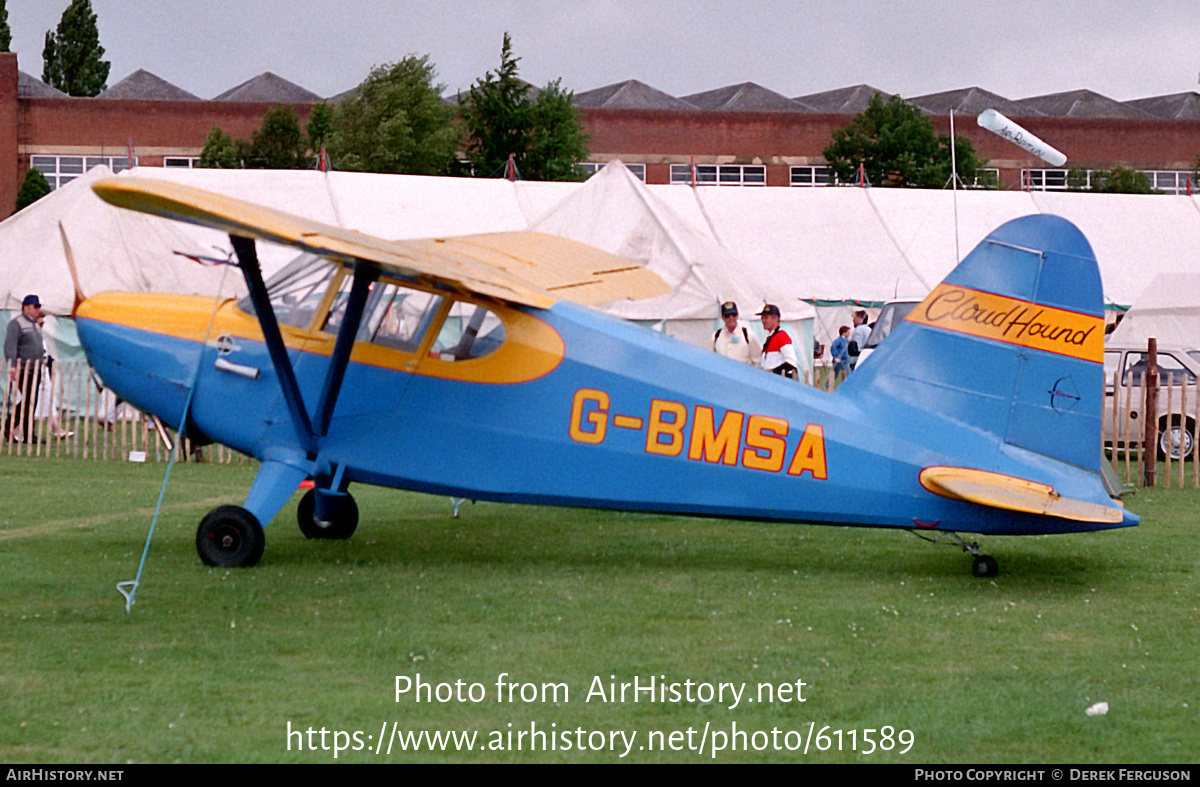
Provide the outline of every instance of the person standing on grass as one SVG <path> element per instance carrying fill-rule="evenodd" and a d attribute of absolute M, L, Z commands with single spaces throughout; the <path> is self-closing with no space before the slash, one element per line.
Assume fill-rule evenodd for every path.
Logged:
<path fill-rule="evenodd" d="M 8 368 L 8 399 L 9 405 L 4 424 L 4 438 L 19 441 L 24 437 L 36 443 L 33 421 L 36 413 L 37 399 L 40 383 L 40 366 L 45 352 L 42 332 L 38 320 L 41 315 L 41 305 L 37 294 L 29 294 L 23 299 L 21 312 L 8 323 L 4 345 L 4 355 Z"/>

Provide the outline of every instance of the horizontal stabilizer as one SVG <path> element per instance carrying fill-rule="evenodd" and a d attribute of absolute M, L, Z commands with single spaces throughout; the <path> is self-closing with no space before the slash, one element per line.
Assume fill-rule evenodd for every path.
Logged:
<path fill-rule="evenodd" d="M 966 468 L 931 466 L 922 470 L 918 479 L 924 488 L 939 496 L 1012 511 L 1053 516 L 1075 521 L 1119 523 L 1124 519 L 1124 511 L 1118 507 L 1065 498 L 1058 494 L 1052 486 L 998 473 Z"/>
<path fill-rule="evenodd" d="M 635 300 L 666 294 L 671 290 L 657 274 L 631 261 L 569 239 L 532 232 L 497 233 L 414 240 L 389 241 L 186 185 L 134 177 L 101 178 L 92 188 L 105 201 L 116 206 L 207 227 L 238 236 L 286 244 L 334 259 L 371 262 L 400 275 L 523 305 L 546 309 L 561 299 L 590 306 L 625 299 Z"/>

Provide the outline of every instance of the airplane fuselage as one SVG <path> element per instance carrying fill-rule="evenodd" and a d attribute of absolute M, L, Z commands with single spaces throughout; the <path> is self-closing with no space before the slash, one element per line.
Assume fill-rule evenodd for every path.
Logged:
<path fill-rule="evenodd" d="M 1117 526 L 989 508 L 933 494 L 918 480 L 923 468 L 974 461 L 972 466 L 1041 482 L 1100 503 L 1093 473 L 1042 457 L 965 423 L 956 414 L 901 401 L 873 409 L 873 397 L 830 394 L 729 360 L 651 331 L 563 301 L 547 310 L 489 304 L 508 330 L 502 349 L 483 358 L 447 361 L 424 344 L 413 354 L 357 343 L 318 453 L 306 452 L 286 409 L 257 321 L 227 301 L 207 329 L 215 303 L 210 299 L 111 295 L 90 299 L 79 312 L 79 333 L 94 366 L 108 385 L 138 407 L 177 427 L 190 391 L 189 429 L 263 460 L 305 465 L 338 479 L 475 499 L 674 513 L 730 518 L 1015 534 L 1068 532 Z M 316 331 L 286 329 L 285 334 L 300 391 L 310 410 L 319 395 L 330 364 L 333 336 Z"/>

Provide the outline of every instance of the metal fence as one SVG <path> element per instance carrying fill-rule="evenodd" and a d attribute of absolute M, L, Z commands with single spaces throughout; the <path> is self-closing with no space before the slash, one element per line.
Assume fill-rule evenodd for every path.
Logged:
<path fill-rule="evenodd" d="M 180 447 L 175 432 L 167 428 L 156 418 L 143 414 L 105 388 L 86 362 L 60 363 L 36 361 L 0 362 L 4 393 L 0 417 L 3 441 L 0 445 L 0 454 L 10 455 L 98 460 L 167 461 L 175 450 L 177 461 L 196 462 L 243 463 L 248 457 L 227 447 L 216 445 L 200 447 L 185 439 Z"/>

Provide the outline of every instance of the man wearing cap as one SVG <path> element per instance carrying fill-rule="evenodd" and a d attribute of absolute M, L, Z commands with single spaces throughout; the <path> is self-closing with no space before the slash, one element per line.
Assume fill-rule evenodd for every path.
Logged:
<path fill-rule="evenodd" d="M 725 325 L 714 334 L 713 350 L 723 356 L 750 365 L 759 365 L 762 347 L 757 337 L 744 326 L 739 326 L 737 305 L 733 302 L 726 302 L 721 305 L 721 316 Z"/>
<path fill-rule="evenodd" d="M 45 355 L 42 332 L 37 320 L 41 313 L 41 305 L 37 295 L 31 293 L 23 299 L 21 312 L 8 323 L 4 345 L 4 356 L 8 367 L 9 387 L 9 407 L 4 420 L 5 437 L 12 435 L 19 438 L 23 434 L 32 437 L 34 432 L 32 420 L 35 415 L 40 378 L 40 363 Z"/>
<path fill-rule="evenodd" d="M 761 359 L 761 368 L 793 379 L 798 379 L 799 362 L 790 336 L 779 327 L 781 314 L 779 308 L 772 304 L 766 304 L 758 315 L 761 319 L 763 328 L 767 333 L 767 338 L 764 344 Z"/>

